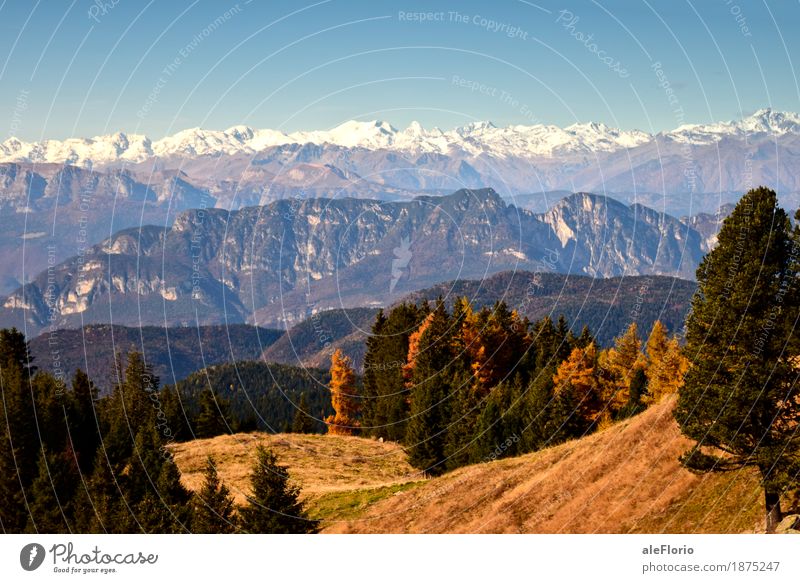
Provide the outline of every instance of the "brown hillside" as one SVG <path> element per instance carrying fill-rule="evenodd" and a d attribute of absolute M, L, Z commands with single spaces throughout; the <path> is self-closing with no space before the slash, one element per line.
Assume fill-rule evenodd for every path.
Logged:
<path fill-rule="evenodd" d="M 419 478 L 418 473 L 407 463 L 405 454 L 398 445 L 363 438 L 319 435 L 250 433 L 227 435 L 176 444 L 169 447 L 181 471 L 184 484 L 192 490 L 199 489 L 207 455 L 213 455 L 221 479 L 231 490 L 238 503 L 243 503 L 249 488 L 248 478 L 254 458 L 255 447 L 260 443 L 268 447 L 279 457 L 279 462 L 287 467 L 292 480 L 302 488 L 302 495 L 306 500 L 334 493 L 399 485 Z"/>
<path fill-rule="evenodd" d="M 357 518 L 328 525 L 326 532 L 431 533 L 598 533 L 658 532 L 708 533 L 751 532 L 761 529 L 763 505 L 756 475 L 749 472 L 706 476 L 694 475 L 680 466 L 676 458 L 689 446 L 687 440 L 681 436 L 672 415 L 673 401 L 654 407 L 630 420 L 588 437 L 528 455 L 471 466 L 379 500 Z"/>

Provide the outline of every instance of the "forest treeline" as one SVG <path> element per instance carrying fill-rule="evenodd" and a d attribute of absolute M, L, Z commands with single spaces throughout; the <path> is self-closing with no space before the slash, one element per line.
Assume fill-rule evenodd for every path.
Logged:
<path fill-rule="evenodd" d="M 404 443 L 411 464 L 432 476 L 463 465 L 529 452 L 585 434 L 632 414 L 678 389 L 687 365 L 676 337 L 670 338 L 664 326 L 656 320 L 644 345 L 634 321 L 609 349 L 600 349 L 587 326 L 574 335 L 564 316 L 553 322 L 548 316 L 533 324 L 501 302 L 475 311 L 467 298 L 460 298 L 449 311 L 444 302 L 398 305 L 387 313 L 379 312 L 368 340 L 364 366 L 363 389 L 336 387 L 334 371 L 347 365 L 340 354 L 333 355 L 331 394 L 353 394 L 347 418 L 362 434 Z"/>
<path fill-rule="evenodd" d="M 98 399 L 96 387 L 84 372 L 77 371 L 69 387 L 48 373 L 37 372 L 23 334 L 14 329 L 0 330 L 0 380 L 3 397 L 0 417 L 4 420 L 0 442 L 0 527 L 4 533 L 170 533 L 193 532 L 303 533 L 317 531 L 318 523 L 306 516 L 297 487 L 291 484 L 286 470 L 271 452 L 261 447 L 255 452 L 246 504 L 237 508 L 228 489 L 219 481 L 213 458 L 208 460 L 203 487 L 193 494 L 181 484 L 180 472 L 167 445 L 175 440 L 174 411 L 181 408 L 175 391 L 160 390 L 158 378 L 139 353 L 131 353 L 110 395 Z"/>

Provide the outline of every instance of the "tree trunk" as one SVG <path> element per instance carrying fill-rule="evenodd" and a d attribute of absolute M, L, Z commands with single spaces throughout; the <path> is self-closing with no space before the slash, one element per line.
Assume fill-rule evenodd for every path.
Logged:
<path fill-rule="evenodd" d="M 782 519 L 782 514 L 780 504 L 780 494 L 765 488 L 766 523 L 766 533 L 770 534 L 775 532 L 776 528 Z"/>

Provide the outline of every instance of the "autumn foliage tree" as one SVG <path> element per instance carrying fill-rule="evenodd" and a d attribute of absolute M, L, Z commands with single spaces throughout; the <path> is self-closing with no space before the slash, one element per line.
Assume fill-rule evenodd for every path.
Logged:
<path fill-rule="evenodd" d="M 585 348 L 574 348 L 568 359 L 562 362 L 553 377 L 554 391 L 557 398 L 569 391 L 575 404 L 577 414 L 591 425 L 597 421 L 605 410 L 605 403 L 603 398 L 601 385 L 597 370 L 597 350 L 593 341 Z"/>
<path fill-rule="evenodd" d="M 603 390 L 609 414 L 613 415 L 631 406 L 632 393 L 631 388 L 632 384 L 637 378 L 641 369 L 645 368 L 645 360 L 641 348 L 641 341 L 638 336 L 638 327 L 633 321 L 622 335 L 616 338 L 614 346 L 603 353 L 599 359 L 599 363 L 603 374 Z"/>
<path fill-rule="evenodd" d="M 359 426 L 358 416 L 360 409 L 360 404 L 358 398 L 355 374 L 352 367 L 350 358 L 344 355 L 338 348 L 332 355 L 330 388 L 331 394 L 331 403 L 335 413 L 324 420 L 328 425 L 328 433 L 336 435 L 355 435 Z"/>
<path fill-rule="evenodd" d="M 656 352 L 650 352 L 650 345 L 648 341 L 647 390 L 647 403 L 658 403 L 667 396 L 677 393 L 684 383 L 684 376 L 688 369 L 689 363 L 685 356 L 677 338 L 665 340 L 663 349 Z"/>

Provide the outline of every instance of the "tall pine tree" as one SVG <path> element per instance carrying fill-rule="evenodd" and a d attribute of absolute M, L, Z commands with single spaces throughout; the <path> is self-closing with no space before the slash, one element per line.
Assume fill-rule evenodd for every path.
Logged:
<path fill-rule="evenodd" d="M 452 370 L 453 356 L 451 352 L 452 330 L 450 319 L 443 302 L 439 299 L 435 309 L 420 327 L 418 338 L 410 343 L 407 371 L 409 386 L 411 390 L 411 413 L 406 437 L 411 465 L 431 475 L 441 474 L 445 469 L 445 448 L 448 425 L 451 415 L 449 399 L 454 375 Z"/>
<path fill-rule="evenodd" d="M 241 529 L 246 533 L 257 534 L 291 534 L 314 533 L 319 529 L 319 522 L 308 517 L 302 504 L 299 500 L 300 489 L 290 484 L 287 468 L 279 464 L 275 455 L 263 446 L 257 446 L 256 459 L 250 476 L 251 490 L 248 496 L 248 504 L 239 509 Z"/>
<path fill-rule="evenodd" d="M 800 461 L 800 400 L 798 393 L 796 360 L 799 354 L 797 329 L 800 300 L 798 288 L 798 263 L 800 239 L 797 229 L 793 231 L 786 213 L 779 207 L 775 192 L 763 187 L 748 191 L 720 229 L 717 246 L 703 259 L 697 271 L 698 289 L 693 299 L 686 329 L 686 354 L 692 363 L 681 389 L 675 415 L 682 432 L 697 444 L 681 458 L 686 467 L 700 472 L 736 470 L 745 467 L 755 467 L 760 474 L 764 491 L 767 531 L 772 532 L 781 517 L 780 496 L 786 488 L 796 487 Z"/>
<path fill-rule="evenodd" d="M 191 528 L 194 533 L 209 534 L 227 534 L 235 531 L 235 505 L 229 490 L 219 479 L 214 459 L 209 456 L 206 461 L 203 484 L 195 496 L 194 514 Z"/>

